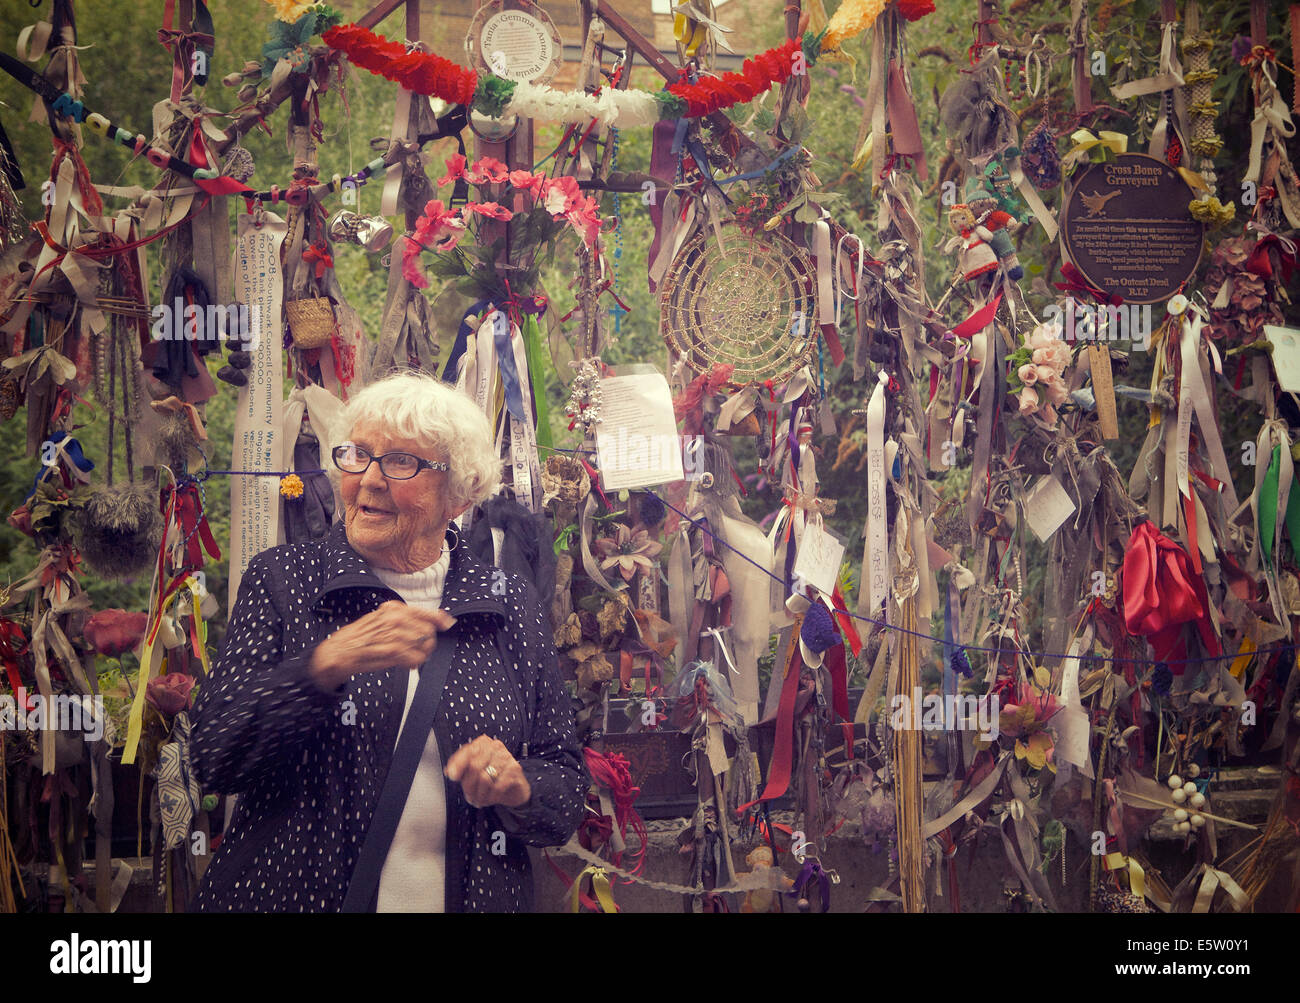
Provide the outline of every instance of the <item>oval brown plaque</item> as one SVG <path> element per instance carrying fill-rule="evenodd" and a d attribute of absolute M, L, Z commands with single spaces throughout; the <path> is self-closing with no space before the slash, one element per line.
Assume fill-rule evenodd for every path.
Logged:
<path fill-rule="evenodd" d="M 1179 173 L 1161 160 L 1144 154 L 1121 154 L 1113 161 L 1094 164 L 1082 173 L 1067 197 L 1061 228 L 1069 257 L 1091 284 L 1130 303 L 1156 303 L 1170 298 L 1195 272 L 1204 244 L 1204 226 L 1191 216 L 1188 206 L 1196 195 Z"/>

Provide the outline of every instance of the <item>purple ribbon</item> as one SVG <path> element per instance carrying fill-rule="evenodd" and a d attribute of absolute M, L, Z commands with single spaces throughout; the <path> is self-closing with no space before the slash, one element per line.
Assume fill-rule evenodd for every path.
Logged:
<path fill-rule="evenodd" d="M 811 857 L 806 857 L 802 869 L 796 879 L 793 887 L 786 894 L 791 897 L 797 898 L 806 897 L 805 892 L 807 888 L 813 880 L 817 880 L 820 885 L 821 912 L 828 912 L 830 899 L 830 879 L 817 860 Z"/>

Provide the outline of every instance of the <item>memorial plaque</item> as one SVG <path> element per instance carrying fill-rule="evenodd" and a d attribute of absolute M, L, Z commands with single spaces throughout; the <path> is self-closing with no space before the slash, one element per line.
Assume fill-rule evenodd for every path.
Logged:
<path fill-rule="evenodd" d="M 1159 159 L 1144 154 L 1121 154 L 1113 161 L 1094 164 L 1082 173 L 1069 194 L 1062 217 L 1062 233 L 1068 255 L 1090 284 L 1129 303 L 1156 303 L 1170 298 L 1195 272 L 1203 247 L 1205 227 L 1191 216 L 1188 206 L 1196 194 L 1177 172 Z"/>
<path fill-rule="evenodd" d="M 476 12 L 466 38 L 466 48 L 479 72 L 489 71 L 497 76 L 514 81 L 541 84 L 554 77 L 562 61 L 562 42 L 557 29 L 547 13 L 528 0 L 512 0 L 508 6 L 504 0 L 491 0 Z"/>

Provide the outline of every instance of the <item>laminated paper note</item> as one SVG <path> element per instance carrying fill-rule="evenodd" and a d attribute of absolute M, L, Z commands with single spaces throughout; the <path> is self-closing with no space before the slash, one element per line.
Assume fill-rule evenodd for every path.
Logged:
<path fill-rule="evenodd" d="M 1068 494 L 1054 476 L 1046 476 L 1034 485 L 1027 494 L 1025 500 L 1025 514 L 1031 529 L 1041 542 L 1047 542 L 1060 526 L 1075 510 L 1076 506 Z"/>
<path fill-rule="evenodd" d="M 1265 336 L 1272 345 L 1272 358 L 1279 384 L 1283 390 L 1294 393 L 1300 393 L 1300 329 L 1273 325 L 1264 325 Z"/>
<path fill-rule="evenodd" d="M 795 581 L 806 583 L 828 597 L 833 593 L 843 561 L 845 545 L 819 524 L 811 521 L 804 528 L 792 573 Z"/>
<path fill-rule="evenodd" d="M 283 281 L 279 253 L 287 228 L 283 220 L 267 212 L 261 226 L 255 226 L 251 215 L 240 214 L 237 221 L 237 245 L 235 255 L 235 289 L 239 302 L 248 305 L 250 315 L 259 319 L 246 386 L 239 388 L 234 424 L 231 469 L 238 471 L 283 471 L 283 357 L 281 347 L 281 328 Z M 231 476 L 230 481 L 231 528 L 229 590 L 229 604 L 233 608 L 243 571 L 254 556 L 277 543 L 279 520 L 279 481 L 275 476 Z"/>
<path fill-rule="evenodd" d="M 601 379 L 601 422 L 596 427 L 597 456 L 603 485 L 606 490 L 618 490 L 656 485 L 682 480 L 684 476 L 681 441 L 678 433 L 670 389 L 665 378 L 656 372 Z"/>

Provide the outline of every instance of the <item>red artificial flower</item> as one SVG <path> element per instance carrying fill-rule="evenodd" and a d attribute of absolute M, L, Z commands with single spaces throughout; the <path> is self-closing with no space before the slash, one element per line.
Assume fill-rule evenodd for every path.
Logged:
<path fill-rule="evenodd" d="M 546 179 L 544 175 L 534 174 L 525 170 L 509 171 L 508 180 L 512 188 L 530 193 L 535 197 L 539 196 Z"/>
<path fill-rule="evenodd" d="M 913 22 L 935 11 L 935 6 L 932 0 L 898 0 L 897 5 L 900 14 L 909 22 Z"/>
<path fill-rule="evenodd" d="M 162 714 L 173 715 L 190 708 L 191 696 L 194 685 L 194 678 L 184 673 L 169 673 L 151 680 L 146 687 L 145 700 Z"/>
<path fill-rule="evenodd" d="M 544 181 L 542 195 L 544 207 L 551 216 L 556 218 L 570 211 L 582 196 L 576 179 L 568 175 Z"/>
<path fill-rule="evenodd" d="M 496 184 L 506 181 L 510 173 L 507 165 L 493 158 L 484 156 L 472 166 L 471 170 L 485 177 L 488 182 Z"/>
<path fill-rule="evenodd" d="M 469 201 L 464 207 L 464 212 L 468 213 L 472 212 L 487 217 L 508 222 L 513 216 L 512 212 L 499 204 L 494 202 L 477 203 Z"/>
<path fill-rule="evenodd" d="M 141 612 L 129 613 L 120 609 L 109 609 L 100 611 L 91 616 L 83 629 L 83 636 L 89 647 L 96 652 L 107 657 L 118 658 L 124 653 L 137 648 L 148 627 L 148 614 Z"/>
<path fill-rule="evenodd" d="M 442 187 L 448 185 L 459 179 L 466 178 L 466 157 L 458 152 L 447 159 L 446 164 L 447 173 L 437 181 L 437 186 Z"/>
<path fill-rule="evenodd" d="M 408 90 L 423 95 L 434 95 L 454 103 L 467 105 L 471 103 L 477 84 L 477 75 L 440 56 L 422 52 L 407 52 L 405 46 L 391 42 L 356 24 L 331 28 L 322 35 L 322 40 L 332 48 L 344 52 L 353 64 L 398 83 Z"/>
<path fill-rule="evenodd" d="M 423 246 L 418 242 L 404 235 L 402 251 L 402 275 L 414 287 L 423 289 L 429 287 L 429 283 L 419 263 L 419 256 Z"/>

